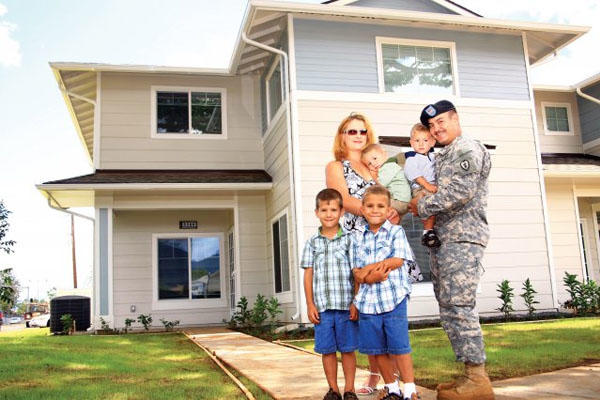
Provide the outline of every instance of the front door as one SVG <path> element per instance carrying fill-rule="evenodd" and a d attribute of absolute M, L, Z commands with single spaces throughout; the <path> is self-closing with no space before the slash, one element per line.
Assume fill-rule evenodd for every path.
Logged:
<path fill-rule="evenodd" d="M 229 282 L 230 304 L 231 314 L 233 315 L 235 311 L 236 307 L 236 294 L 235 285 L 236 277 L 235 262 L 235 258 L 234 235 L 233 230 L 228 232 L 227 241 L 227 245 L 229 268 Z"/>

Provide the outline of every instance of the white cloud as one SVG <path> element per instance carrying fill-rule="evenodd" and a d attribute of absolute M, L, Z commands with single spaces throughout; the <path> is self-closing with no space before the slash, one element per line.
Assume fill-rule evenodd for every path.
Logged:
<path fill-rule="evenodd" d="M 20 50 L 20 45 L 18 41 L 11 37 L 12 33 L 17 29 L 17 25 L 0 19 L 0 66 L 10 67 L 12 66 L 17 67 L 21 65 L 21 60 L 22 56 Z M 0 16 L 4 16 L 7 12 L 7 7 L 0 3 Z"/>

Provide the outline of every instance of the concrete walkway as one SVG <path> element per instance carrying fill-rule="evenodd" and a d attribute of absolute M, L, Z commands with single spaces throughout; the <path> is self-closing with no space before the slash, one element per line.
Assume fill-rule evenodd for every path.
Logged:
<path fill-rule="evenodd" d="M 205 347 L 215 354 L 218 358 L 254 382 L 273 397 L 278 400 L 321 399 L 328 390 L 328 386 L 324 376 L 320 357 L 304 352 L 272 343 L 247 335 L 222 328 L 213 328 L 209 330 L 199 329 L 185 331 L 194 341 Z M 419 387 L 422 400 L 435 400 L 435 392 Z M 356 379 L 357 385 L 366 380 L 369 372 L 358 369 Z M 341 363 L 338 367 L 339 386 L 343 391 L 343 373 Z M 361 396 L 365 400 L 370 398 Z"/>
<path fill-rule="evenodd" d="M 516 400 L 543 399 L 548 400 L 571 399 L 579 400 L 600 399 L 600 363 L 590 365 L 570 368 L 552 372 L 494 382 L 493 385 L 497 400 Z"/>
<path fill-rule="evenodd" d="M 224 328 L 202 328 L 185 331 L 194 341 L 207 348 L 226 364 L 251 380 L 276 399 L 288 400 L 311 399 L 321 399 L 328 388 L 322 369 L 320 357 L 312 354 L 265 341 L 260 339 Z M 591 365 L 572 368 L 536 375 L 493 382 L 496 400 L 518 400 L 543 399 L 547 400 L 570 399 L 581 400 L 600 399 L 600 363 Z M 419 391 L 423 400 L 435 400 L 436 392 L 420 387 Z M 366 380 L 369 372 L 358 369 L 356 379 L 357 387 Z M 343 372 L 340 364 L 338 369 L 339 385 L 343 390 Z M 361 400 L 370 400 L 369 396 L 361 396 Z"/>

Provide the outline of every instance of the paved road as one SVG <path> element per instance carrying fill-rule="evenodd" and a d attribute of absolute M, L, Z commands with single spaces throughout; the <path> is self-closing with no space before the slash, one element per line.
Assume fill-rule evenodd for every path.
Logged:
<path fill-rule="evenodd" d="M 0 325 L 0 332 L 5 332 L 16 331 L 26 329 L 25 323 L 23 322 L 24 323 L 14 324 L 6 324 Z"/>

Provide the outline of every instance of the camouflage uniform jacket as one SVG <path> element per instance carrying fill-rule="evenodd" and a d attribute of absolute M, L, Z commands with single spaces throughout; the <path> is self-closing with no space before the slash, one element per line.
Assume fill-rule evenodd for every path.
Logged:
<path fill-rule="evenodd" d="M 436 219 L 435 228 L 442 243 L 459 242 L 469 242 L 486 246 L 489 236 L 489 232 L 486 213 L 488 190 L 488 178 L 491 167 L 490 155 L 482 144 L 470 138 L 461 135 L 439 152 L 436 158 L 435 170 L 437 178 L 438 190 L 435 194 L 425 197 L 418 202 L 418 208 L 419 216 L 423 218 L 435 215 Z"/>

